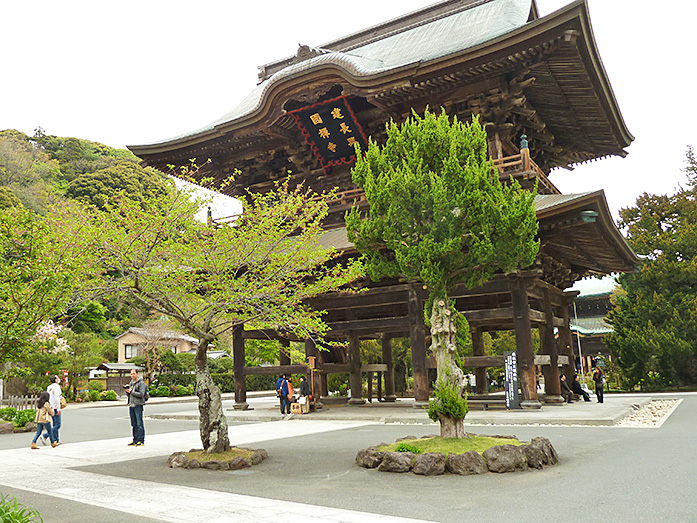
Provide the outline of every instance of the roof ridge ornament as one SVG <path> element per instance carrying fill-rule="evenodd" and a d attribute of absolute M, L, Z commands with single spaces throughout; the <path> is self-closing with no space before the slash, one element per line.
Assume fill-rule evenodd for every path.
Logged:
<path fill-rule="evenodd" d="M 323 54 L 327 54 L 333 52 L 333 51 L 317 47 L 318 48 L 311 47 L 307 45 L 302 44 L 298 44 L 299 46 L 295 56 L 292 61 L 293 65 L 310 59 Z"/>

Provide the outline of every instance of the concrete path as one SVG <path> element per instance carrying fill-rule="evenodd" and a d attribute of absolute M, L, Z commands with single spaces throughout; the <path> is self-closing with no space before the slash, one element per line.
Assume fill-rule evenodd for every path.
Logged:
<path fill-rule="evenodd" d="M 62 445 L 56 448 L 45 447 L 38 451 L 25 448 L 0 451 L 0 461 L 3 470 L 0 484 L 16 489 L 42 492 L 47 485 L 58 485 L 44 491 L 51 495 L 63 499 L 168 522 L 247 522 L 251 523 L 291 521 L 318 522 L 407 522 L 415 520 L 251 496 L 240 495 L 182 486 L 175 486 L 159 483 L 151 479 L 122 478 L 78 470 L 73 467 L 98 466 L 116 462 L 145 459 L 172 453 L 183 448 L 201 447 L 198 430 L 148 436 L 146 447 L 127 447 L 130 437 Z M 279 434 L 289 438 L 353 428 L 366 424 L 359 422 L 298 421 L 292 424 L 273 423 L 246 425 L 235 429 L 235 444 L 239 446 L 277 439 Z"/>
<path fill-rule="evenodd" d="M 533 411 L 473 411 L 465 418 L 473 433 L 514 435 L 526 441 L 535 436 L 549 437 L 560 455 L 560 465 L 542 470 L 502 475 L 421 477 L 411 474 L 391 475 L 355 467 L 354 458 L 360 448 L 412 434 L 418 437 L 439 432 L 422 411 L 407 403 L 355 407 L 335 406 L 318 413 L 281 420 L 273 397 L 251 398 L 252 411 L 234 412 L 232 399 L 224 400 L 233 445 L 267 449 L 270 458 L 250 470 L 226 471 L 167 469 L 165 460 L 172 452 L 201 446 L 195 421 L 188 418 L 197 416 L 195 402 L 151 401 L 146 408 L 146 446 L 128 447 L 130 429 L 126 407 L 72 406 L 65 412 L 60 447 L 29 450 L 30 434 L 0 435 L 0 492 L 16 495 L 22 504 L 39 509 L 46 523 L 153 523 L 157 521 L 351 522 L 424 521 L 452 522 L 545 521 L 692 521 L 697 511 L 697 500 L 687 494 L 695 488 L 694 469 L 697 464 L 697 446 L 693 421 L 697 411 L 697 394 L 669 394 L 652 396 L 684 400 L 661 428 L 628 429 L 609 425 L 615 417 L 651 399 L 650 395 L 609 395 L 604 404 L 580 402 Z"/>

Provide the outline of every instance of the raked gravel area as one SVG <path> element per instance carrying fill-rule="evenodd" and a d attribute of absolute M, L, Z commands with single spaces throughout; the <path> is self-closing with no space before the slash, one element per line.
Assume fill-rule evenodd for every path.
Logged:
<path fill-rule="evenodd" d="M 616 426 L 625 427 L 637 427 L 641 428 L 652 427 L 659 427 L 665 419 L 680 403 L 682 399 L 668 399 L 664 400 L 653 400 L 647 404 L 641 407 L 618 422 Z"/>

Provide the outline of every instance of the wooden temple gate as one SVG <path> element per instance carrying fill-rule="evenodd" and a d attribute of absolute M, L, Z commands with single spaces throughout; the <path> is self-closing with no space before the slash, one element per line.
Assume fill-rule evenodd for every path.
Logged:
<path fill-rule="evenodd" d="M 291 186 L 302 183 L 319 193 L 337 189 L 337 198 L 331 203 L 323 242 L 350 257 L 358 255 L 346 236 L 344 214 L 353 204 L 368 208 L 363 194 L 351 180 L 351 166 L 355 158 L 354 141 L 364 144 L 368 137 L 384 144 L 386 121 L 400 122 L 428 106 L 464 121 L 476 114 L 487 130 L 491 157 L 502 181 L 517 180 L 525 190 L 537 187 L 536 208 L 541 246 L 536 263 L 526 271 L 498 276 L 478 289 L 457 289 L 455 305 L 469 320 L 475 353 L 464 364 L 476 369 L 478 391 L 482 393 L 486 368 L 502 364 L 500 358 L 484 357 L 482 337 L 486 331 L 511 330 L 515 332 L 524 407 L 539 408 L 531 330 L 539 328 L 547 401 L 560 401 L 557 362 L 568 360 L 562 370 L 569 375 L 574 368 L 567 306 L 575 297 L 566 290 L 582 277 L 634 270 L 639 261 L 614 224 L 602 191 L 563 196 L 549 179 L 551 170 L 614 155 L 623 156 L 633 137 L 626 128 L 596 48 L 585 1 L 579 0 L 548 16 L 539 17 L 535 0 L 445 0 L 318 47 L 300 46 L 295 55 L 260 67 L 259 84 L 244 102 L 216 122 L 185 135 L 152 144 L 128 147 L 148 165 L 167 171 L 169 165 L 189 165 L 189 159 L 210 160 L 197 175 L 222 181 L 238 170 L 235 181 L 223 189 L 227 195 L 267 191 L 280 179 L 289 178 Z M 252 338 L 304 342 L 306 355 L 316 359 L 318 372 L 312 372 L 314 390 L 327 395 L 327 374 L 349 371 L 352 403 L 361 402 L 361 372 L 385 372 L 385 400 L 395 399 L 391 341 L 395 337 L 410 338 L 416 403 L 427 402 L 429 392 L 427 346 L 429 337 L 423 321 L 424 290 L 416 283 L 397 281 L 363 282 L 366 292 L 318 297 L 309 305 L 328 311 L 329 337 L 348 342 L 348 351 L 322 351 L 310 340 L 298 340 L 284 332 L 236 330 L 233 337 L 237 408 L 246 408 L 245 374 L 309 373 L 306 365 L 292 365 L 282 350 L 277 367 L 246 368 L 244 364 L 244 340 Z M 360 365 L 359 339 L 381 339 L 383 363 L 370 366 Z M 350 137 L 311 122 L 332 121 L 331 113 L 343 119 L 351 133 Z"/>

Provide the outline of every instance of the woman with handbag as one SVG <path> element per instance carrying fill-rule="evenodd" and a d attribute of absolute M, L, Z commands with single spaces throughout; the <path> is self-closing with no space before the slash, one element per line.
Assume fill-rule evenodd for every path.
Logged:
<path fill-rule="evenodd" d="M 50 405 L 48 392 L 42 392 L 39 397 L 37 404 L 37 411 L 35 419 L 37 426 L 36 432 L 30 447 L 32 449 L 38 449 L 36 443 L 44 429 L 48 431 L 52 447 L 58 446 L 58 443 L 54 441 L 53 434 L 51 430 L 51 420 L 55 410 Z"/>

